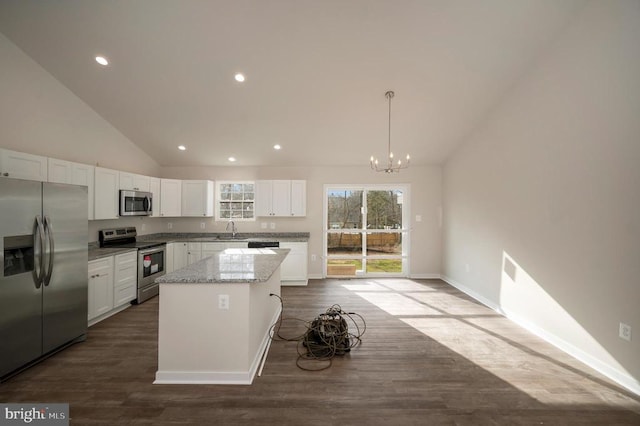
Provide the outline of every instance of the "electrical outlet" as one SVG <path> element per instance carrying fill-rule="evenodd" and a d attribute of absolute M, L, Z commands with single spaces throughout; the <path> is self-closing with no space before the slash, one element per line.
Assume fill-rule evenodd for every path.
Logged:
<path fill-rule="evenodd" d="M 229 299 L 229 295 L 224 294 L 220 294 L 218 298 L 218 308 L 222 310 L 228 310 L 229 308 L 230 301 Z"/>
<path fill-rule="evenodd" d="M 276 230 L 276 223 L 271 222 L 270 225 L 270 229 L 274 230 L 275 228 Z"/>
<path fill-rule="evenodd" d="M 205 222 L 201 222 L 200 225 L 200 229 L 205 229 Z"/>
<path fill-rule="evenodd" d="M 420 215 L 416 215 L 415 217 L 415 221 L 418 222 L 422 222 L 422 216 Z"/>
<path fill-rule="evenodd" d="M 143 223 L 141 225 L 141 231 L 145 231 L 146 225 L 147 224 Z"/>
<path fill-rule="evenodd" d="M 312 254 L 311 256 L 311 260 L 314 261 L 318 260 L 317 259 L 317 258 L 316 254 Z"/>
<path fill-rule="evenodd" d="M 173 224 L 170 222 L 167 224 L 168 228 L 168 229 L 172 229 L 173 228 Z"/>
<path fill-rule="evenodd" d="M 627 324 L 621 322 L 619 325 L 619 337 L 624 340 L 631 341 L 632 332 L 631 330 L 631 326 Z"/>
<path fill-rule="evenodd" d="M 261 229 L 267 229 L 268 225 L 269 224 L 265 222 L 261 222 Z"/>
<path fill-rule="evenodd" d="M 465 264 L 465 268 L 466 272 L 470 272 L 471 269 L 469 264 L 467 264 L 469 263 Z"/>

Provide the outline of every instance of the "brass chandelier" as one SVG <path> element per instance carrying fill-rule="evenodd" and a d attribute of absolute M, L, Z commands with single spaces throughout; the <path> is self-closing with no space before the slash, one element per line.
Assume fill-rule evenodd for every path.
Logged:
<path fill-rule="evenodd" d="M 400 159 L 394 164 L 394 156 L 391 150 L 391 100 L 394 96 L 394 91 L 386 91 L 385 96 L 389 102 L 389 110 L 388 145 L 388 155 L 387 162 L 386 166 L 380 165 L 378 159 L 371 156 L 370 160 L 370 164 L 371 168 L 377 172 L 381 172 L 390 173 L 398 172 L 402 169 L 408 168 L 410 163 L 410 157 L 408 154 L 406 157 L 406 163 L 402 163 Z"/>

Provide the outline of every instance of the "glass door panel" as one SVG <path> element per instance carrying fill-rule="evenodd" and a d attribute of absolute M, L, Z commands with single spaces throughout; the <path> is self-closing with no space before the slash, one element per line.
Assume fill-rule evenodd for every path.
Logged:
<path fill-rule="evenodd" d="M 386 255 L 402 255 L 402 233 L 398 232 L 392 233 L 380 232 L 382 233 L 367 233 L 367 237 L 366 252 L 367 256 Z"/>
<path fill-rule="evenodd" d="M 358 190 L 342 189 L 340 190 L 330 190 L 327 195 L 327 229 L 362 229 L 363 190 Z"/>
<path fill-rule="evenodd" d="M 367 229 L 395 229 L 402 230 L 403 208 L 403 194 L 402 190 L 392 189 L 390 190 L 369 190 L 366 195 L 367 203 Z"/>

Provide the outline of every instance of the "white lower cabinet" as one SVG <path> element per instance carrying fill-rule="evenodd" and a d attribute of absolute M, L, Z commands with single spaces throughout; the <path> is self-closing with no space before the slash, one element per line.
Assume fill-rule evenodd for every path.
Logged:
<path fill-rule="evenodd" d="M 188 262 L 188 243 L 181 242 L 179 243 L 171 243 L 172 248 L 173 252 L 173 270 L 177 270 L 187 266 Z"/>
<path fill-rule="evenodd" d="M 202 243 L 188 243 L 188 253 L 187 264 L 190 265 L 202 259 Z"/>
<path fill-rule="evenodd" d="M 137 250 L 117 255 L 105 257 L 88 262 L 88 324 L 92 325 L 110 316 L 127 308 L 137 295 Z"/>
<path fill-rule="evenodd" d="M 114 307 L 118 307 L 124 304 L 127 304 L 137 298 L 137 252 L 128 252 L 130 253 L 120 254 L 115 256 L 114 273 Z"/>
<path fill-rule="evenodd" d="M 88 320 L 90 321 L 103 315 L 110 311 L 113 307 L 113 257 L 111 256 L 106 258 L 90 261 L 88 265 Z"/>
<path fill-rule="evenodd" d="M 294 286 L 307 285 L 308 281 L 307 261 L 308 243 L 304 242 L 280 242 L 280 248 L 290 249 L 289 253 L 281 265 L 281 279 L 282 285 Z"/>

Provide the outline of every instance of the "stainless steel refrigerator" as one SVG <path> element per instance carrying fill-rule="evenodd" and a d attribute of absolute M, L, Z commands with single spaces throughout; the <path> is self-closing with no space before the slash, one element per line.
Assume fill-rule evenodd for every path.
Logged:
<path fill-rule="evenodd" d="M 0 380 L 72 343 L 85 339 L 87 329 L 88 249 L 87 187 L 80 186 L 38 182 L 6 178 L 0 178 L 0 262 L 3 268 L 0 278 Z"/>

